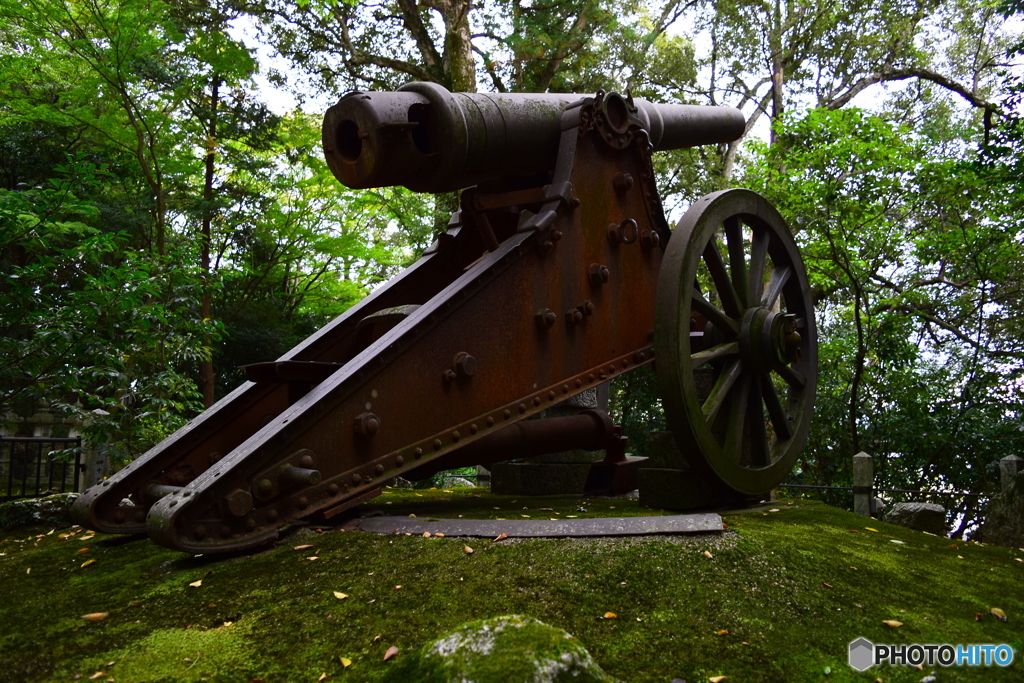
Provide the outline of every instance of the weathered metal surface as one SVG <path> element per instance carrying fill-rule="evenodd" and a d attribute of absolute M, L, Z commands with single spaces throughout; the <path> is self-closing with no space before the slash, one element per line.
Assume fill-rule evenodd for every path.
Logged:
<path fill-rule="evenodd" d="M 360 520 L 358 528 L 363 531 L 382 534 L 407 533 L 421 535 L 426 532 L 433 534 L 442 533 L 446 536 L 493 538 L 503 534 L 511 538 L 541 538 L 630 536 L 664 534 L 681 534 L 719 532 L 724 529 L 721 517 L 713 512 L 685 515 L 613 518 L 538 520 L 463 520 L 413 519 L 406 517 L 373 517 Z"/>
<path fill-rule="evenodd" d="M 134 533 L 144 528 L 160 544 L 192 553 L 220 552 L 257 546 L 275 538 L 280 527 L 313 514 L 327 519 L 377 494 L 394 476 L 447 468 L 460 461 L 492 462 L 546 441 L 560 449 L 597 446 L 609 452 L 593 475 L 607 490 L 629 485 L 636 469 L 608 418 L 595 413 L 573 425 L 541 422 L 527 428 L 520 421 L 655 359 L 655 289 L 669 236 L 651 165 L 652 138 L 673 145 L 715 142 L 738 135 L 737 114 L 630 104 L 624 97 L 603 94 L 566 106 L 565 96 L 480 101 L 421 84 L 388 97 L 375 93 L 358 121 L 333 112 L 325 123 L 325 153 L 341 148 L 365 178 L 395 180 L 387 173 L 405 168 L 410 146 L 427 144 L 434 166 L 413 166 L 440 186 L 491 180 L 467 191 L 445 234 L 415 264 L 280 359 L 247 368 L 248 382 L 127 468 L 79 498 L 74 511 L 82 525 L 110 532 Z M 468 124 L 453 125 L 454 106 L 412 110 L 408 95 L 425 105 L 456 101 Z M 433 133 L 437 116 L 454 138 L 417 140 L 417 130 Z M 362 93 L 341 102 L 366 102 Z M 497 151 L 506 153 L 506 161 L 488 156 Z M 128 496 L 136 507 L 118 506 Z"/>
<path fill-rule="evenodd" d="M 400 184 L 417 191 L 438 192 L 457 190 L 504 176 L 548 171 L 554 167 L 559 146 L 563 110 L 590 97 L 576 94 L 510 94 L 452 93 L 437 84 L 411 83 L 394 92 L 351 92 L 326 112 L 323 128 L 324 154 L 333 173 L 346 185 L 357 189 Z M 746 121 L 739 111 L 731 108 L 657 104 L 634 98 L 635 111 L 630 113 L 626 99 L 610 96 L 599 101 L 609 141 L 628 141 L 631 116 L 645 129 L 656 151 L 733 141 L 742 135 Z"/>

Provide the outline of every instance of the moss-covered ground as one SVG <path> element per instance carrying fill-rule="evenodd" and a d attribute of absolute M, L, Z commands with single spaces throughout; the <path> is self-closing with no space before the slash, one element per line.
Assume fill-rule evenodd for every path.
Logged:
<path fill-rule="evenodd" d="M 1020 643 L 1024 627 L 1024 551 L 944 539 L 865 519 L 806 499 L 722 514 L 729 527 L 723 534 L 594 539 L 467 539 L 372 535 L 329 527 L 297 529 L 272 547 L 244 555 L 192 557 L 157 546 L 144 537 L 121 538 L 74 529 L 20 528 L 0 539 L 0 681 L 18 682 L 87 680 L 94 676 L 119 683 L 169 681 L 278 682 L 379 681 L 396 660 L 382 661 L 391 645 L 407 653 L 468 621 L 508 614 L 528 615 L 576 635 L 606 672 L 623 681 L 670 683 L 675 677 L 694 683 L 725 674 L 729 681 L 920 681 L 934 670 L 937 681 L 1022 681 L 1020 661 L 1005 669 L 878 667 L 859 674 L 847 666 L 847 644 L 859 636 L 880 643 Z M 664 514 L 628 500 L 498 497 L 479 489 L 416 491 L 392 489 L 362 508 L 400 515 L 506 519 Z M 1006 623 L 988 615 L 993 606 L 1007 613 Z M 85 620 L 82 615 L 106 612 L 105 619 Z"/>

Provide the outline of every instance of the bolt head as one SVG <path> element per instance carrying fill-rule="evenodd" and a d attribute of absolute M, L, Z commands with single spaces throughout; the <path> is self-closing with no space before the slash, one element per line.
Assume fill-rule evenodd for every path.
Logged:
<path fill-rule="evenodd" d="M 379 433 L 381 425 L 380 420 L 375 414 L 368 412 L 358 415 L 355 419 L 355 430 L 358 435 L 365 437 L 371 437 Z"/>
<path fill-rule="evenodd" d="M 454 370 L 458 377 L 463 379 L 471 377 L 476 374 L 477 364 L 476 359 L 472 356 L 465 352 L 460 352 L 455 356 L 454 363 Z"/>

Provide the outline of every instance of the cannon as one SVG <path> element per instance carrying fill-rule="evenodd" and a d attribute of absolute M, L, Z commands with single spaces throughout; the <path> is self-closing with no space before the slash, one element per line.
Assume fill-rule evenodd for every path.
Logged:
<path fill-rule="evenodd" d="M 144 532 L 164 546 L 195 554 L 239 550 L 273 541 L 283 527 L 305 518 L 328 520 L 372 497 L 398 475 L 413 478 L 457 466 L 488 463 L 570 448 L 605 449 L 605 459 L 592 465 L 588 489 L 613 493 L 635 488 L 640 459 L 626 455 L 626 441 L 608 415 L 596 409 L 556 418 L 531 419 L 546 409 L 644 365 L 654 364 L 668 425 L 702 487 L 751 496 L 763 494 L 782 482 L 807 438 L 816 383 L 816 331 L 808 283 L 801 256 L 782 217 L 763 197 L 737 188 L 710 194 L 692 205 L 672 232 L 666 222 L 652 164 L 653 151 L 733 141 L 743 133 L 744 117 L 733 108 L 657 104 L 603 90 L 593 95 L 452 93 L 433 83 L 410 83 L 395 92 L 352 92 L 325 113 L 323 151 L 336 178 L 353 189 L 396 184 L 421 192 L 462 191 L 446 231 L 408 268 L 276 361 L 246 366 L 247 382 L 112 477 L 87 490 L 75 503 L 74 516 L 86 528 L 125 534 Z"/>

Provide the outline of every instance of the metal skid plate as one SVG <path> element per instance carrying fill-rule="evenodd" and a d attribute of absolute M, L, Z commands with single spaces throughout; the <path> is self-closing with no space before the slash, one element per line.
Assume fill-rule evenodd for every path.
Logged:
<path fill-rule="evenodd" d="M 335 513 L 370 496 L 386 481 L 653 360 L 654 291 L 668 234 L 654 184 L 645 132 L 632 122 L 608 126 L 600 99 L 566 111 L 555 177 L 532 207 L 488 211 L 489 221 L 503 241 L 488 253 L 468 214 L 414 267 L 281 360 L 338 363 L 341 367 L 299 397 L 284 384 L 248 383 L 131 466 L 83 497 L 76 508 L 79 519 L 92 528 L 128 532 L 138 530 L 138 511 L 117 505 L 129 493 L 136 501 L 153 482 L 175 485 L 147 509 L 146 530 L 158 544 L 196 554 L 254 547 L 275 538 L 281 526 L 320 510 Z M 365 348 L 353 347 L 357 324 L 379 310 L 420 303 Z M 118 520 L 123 511 L 132 524 Z"/>

